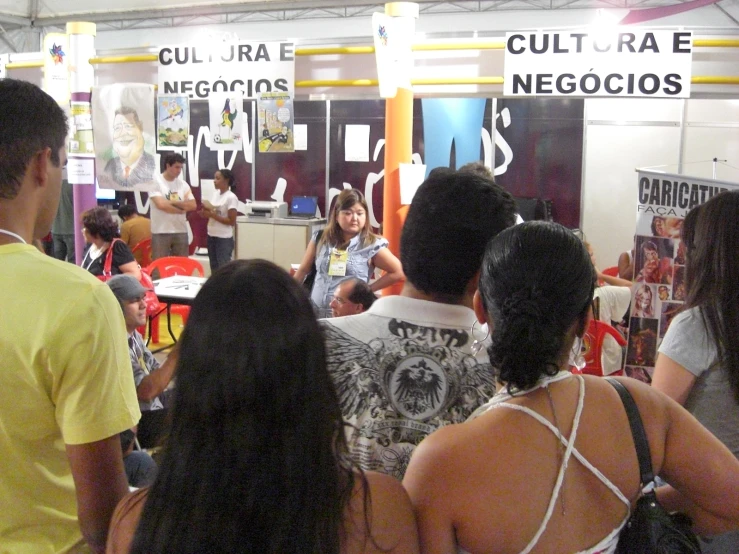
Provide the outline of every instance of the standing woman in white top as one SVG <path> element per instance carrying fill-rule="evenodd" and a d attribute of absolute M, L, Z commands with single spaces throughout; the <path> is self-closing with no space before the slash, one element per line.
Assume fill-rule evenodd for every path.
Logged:
<path fill-rule="evenodd" d="M 236 222 L 238 203 L 238 199 L 232 191 L 235 184 L 233 173 L 227 169 L 221 169 L 215 172 L 214 179 L 215 191 L 210 202 L 204 202 L 201 215 L 209 219 L 207 227 L 207 245 L 211 271 L 214 271 L 231 260 L 234 248 L 234 229 Z"/>

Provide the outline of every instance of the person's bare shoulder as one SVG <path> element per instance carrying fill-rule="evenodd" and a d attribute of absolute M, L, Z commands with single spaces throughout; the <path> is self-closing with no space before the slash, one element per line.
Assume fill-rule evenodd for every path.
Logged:
<path fill-rule="evenodd" d="M 121 500 L 116 508 L 111 521 L 106 548 L 106 554 L 126 554 L 129 552 L 148 493 L 148 488 L 143 488 L 128 494 Z"/>
<path fill-rule="evenodd" d="M 400 482 L 392 477 L 374 472 L 364 472 L 369 494 L 365 497 L 365 488 L 362 480 L 358 475 L 346 520 L 346 538 L 342 550 L 342 554 L 378 554 L 382 552 L 396 554 L 417 554 L 419 550 L 417 528 L 414 514 L 408 495 Z"/>

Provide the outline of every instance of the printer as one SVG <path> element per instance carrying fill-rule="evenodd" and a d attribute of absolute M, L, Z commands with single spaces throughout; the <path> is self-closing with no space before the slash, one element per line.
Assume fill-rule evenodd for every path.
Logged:
<path fill-rule="evenodd" d="M 246 204 L 246 214 L 249 219 L 256 218 L 286 218 L 288 214 L 288 208 L 287 203 L 283 202 L 269 201 L 254 201 Z"/>

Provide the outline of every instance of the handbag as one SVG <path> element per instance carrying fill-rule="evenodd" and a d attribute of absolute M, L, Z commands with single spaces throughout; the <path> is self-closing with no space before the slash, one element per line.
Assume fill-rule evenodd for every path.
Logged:
<path fill-rule="evenodd" d="M 150 276 L 140 268 L 141 277 L 139 280 L 140 284 L 147 290 L 144 299 L 146 306 L 146 313 L 147 317 L 155 316 L 161 311 L 159 307 L 160 303 L 154 291 L 154 284 Z M 114 238 L 107 251 L 103 267 L 103 274 L 96 277 L 104 283 L 113 278 L 112 271 L 113 247 L 116 241 L 122 241 L 118 238 Z"/>
<path fill-rule="evenodd" d="M 304 279 L 303 284 L 309 292 L 312 290 L 317 272 L 317 268 L 316 261 L 314 261 L 311 270 Z M 323 230 L 319 230 L 316 237 L 315 241 L 317 245 L 321 238 Z"/>
<path fill-rule="evenodd" d="M 670 514 L 660 505 L 654 492 L 655 484 L 648 441 L 638 409 L 632 396 L 623 384 L 613 378 L 604 378 L 616 389 L 622 401 L 628 417 L 639 463 L 642 493 L 630 517 L 620 533 L 616 554 L 696 554 L 701 552 L 700 544 L 695 533 L 692 529 L 692 522 L 688 516 L 678 513 Z"/>

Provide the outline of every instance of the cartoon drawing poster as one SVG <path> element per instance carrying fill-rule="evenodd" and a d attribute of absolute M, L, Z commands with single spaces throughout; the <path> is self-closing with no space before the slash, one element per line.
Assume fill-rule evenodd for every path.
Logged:
<path fill-rule="evenodd" d="M 294 107 L 292 98 L 286 93 L 260 93 L 258 99 L 259 152 L 294 152 Z"/>
<path fill-rule="evenodd" d="M 159 95 L 157 98 L 157 146 L 158 150 L 178 150 L 186 148 L 189 134 L 190 116 L 189 97 L 184 95 Z"/>
<path fill-rule="evenodd" d="M 125 83 L 92 88 L 92 113 L 93 131 L 96 165 L 96 175 L 100 188 L 147 191 L 153 188 L 158 166 L 155 162 L 156 140 L 154 133 L 155 125 L 154 107 L 155 103 L 154 85 L 134 83 Z"/>
<path fill-rule="evenodd" d="M 211 94 L 209 98 L 209 118 L 211 142 L 210 146 L 211 150 L 237 151 L 242 149 L 243 131 L 243 91 L 234 91 L 234 92 Z"/>
<path fill-rule="evenodd" d="M 652 377 L 660 344 L 674 316 L 679 313 L 686 296 L 685 270 L 686 260 L 686 249 L 680 237 L 684 218 L 691 209 L 704 203 L 713 196 L 723 191 L 738 188 L 738 184 L 645 170 L 638 170 L 638 191 L 637 224 L 634 248 L 632 254 L 634 261 L 634 284 L 632 288 L 631 312 L 625 370 L 627 375 L 649 383 Z"/>

